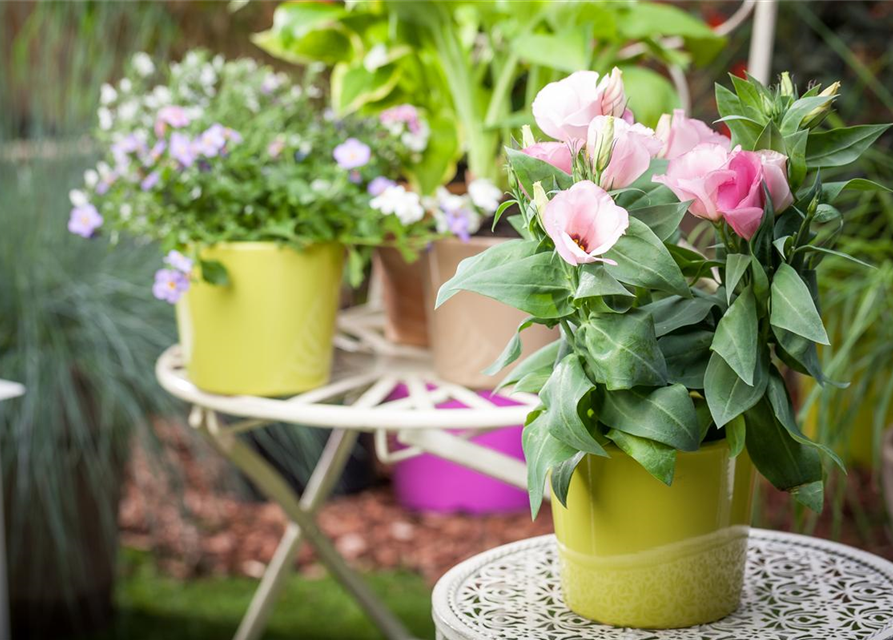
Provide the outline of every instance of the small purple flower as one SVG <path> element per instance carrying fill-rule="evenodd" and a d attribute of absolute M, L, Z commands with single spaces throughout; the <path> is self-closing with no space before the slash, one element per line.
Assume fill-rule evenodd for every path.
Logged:
<path fill-rule="evenodd" d="M 72 209 L 68 225 L 69 232 L 85 238 L 91 237 L 94 233 L 103 223 L 103 218 L 92 204 L 87 203 Z"/>
<path fill-rule="evenodd" d="M 360 168 L 368 163 L 371 157 L 371 148 L 355 138 L 348 138 L 346 141 L 334 148 L 333 156 L 339 166 L 343 169 L 348 170 Z"/>
<path fill-rule="evenodd" d="M 153 171 L 143 179 L 140 186 L 143 191 L 148 191 L 155 187 L 159 181 L 160 175 L 158 171 Z"/>
<path fill-rule="evenodd" d="M 180 128 L 186 126 L 190 123 L 190 119 L 186 111 L 183 107 L 175 105 L 169 105 L 163 107 L 158 111 L 154 128 L 156 135 L 160 137 L 164 135 L 167 124 L 174 128 Z"/>
<path fill-rule="evenodd" d="M 112 184 L 106 181 L 102 181 L 97 184 L 95 191 L 96 190 L 97 195 L 103 195 L 107 193 L 111 185 Z"/>
<path fill-rule="evenodd" d="M 183 273 L 179 271 L 171 269 L 159 269 L 155 274 L 155 279 L 152 291 L 155 298 L 165 301 L 171 304 L 175 304 L 189 288 L 190 283 L 188 277 Z"/>
<path fill-rule="evenodd" d="M 470 238 L 469 223 L 469 214 L 465 209 L 460 209 L 454 212 L 446 213 L 446 220 L 449 231 L 459 238 L 463 242 L 468 242 Z"/>
<path fill-rule="evenodd" d="M 196 142 L 196 147 L 198 152 L 206 157 L 216 157 L 223 149 L 227 141 L 226 128 L 216 122 L 200 135 Z"/>
<path fill-rule="evenodd" d="M 125 166 L 129 164 L 129 155 L 135 153 L 144 153 L 146 149 L 145 143 L 138 137 L 134 134 L 130 134 L 116 142 L 111 146 L 111 152 L 115 160 L 117 166 Z"/>
<path fill-rule="evenodd" d="M 229 128 L 225 128 L 225 135 L 227 140 L 233 142 L 234 144 L 238 144 L 242 142 L 243 138 L 238 132 L 234 130 Z"/>
<path fill-rule="evenodd" d="M 193 264 L 193 260 L 185 256 L 181 253 L 175 250 L 171 250 L 163 260 L 164 263 L 172 267 L 176 270 L 187 275 L 192 272 Z"/>
<path fill-rule="evenodd" d="M 188 136 L 175 131 L 170 138 L 170 155 L 184 168 L 190 167 L 194 162 L 196 158 L 195 146 Z"/>
<path fill-rule="evenodd" d="M 386 190 L 391 187 L 396 186 L 396 182 L 383 176 L 378 176 L 371 181 L 368 186 L 367 189 L 368 194 L 374 197 L 382 194 Z"/>
<path fill-rule="evenodd" d="M 349 174 L 348 178 L 351 183 L 356 184 L 362 184 L 362 177 L 359 171 L 355 170 L 351 170 Z"/>
<path fill-rule="evenodd" d="M 158 161 L 158 160 L 167 148 L 167 142 L 163 140 L 159 140 L 152 148 L 149 153 L 149 158 L 150 162 L 154 163 Z"/>

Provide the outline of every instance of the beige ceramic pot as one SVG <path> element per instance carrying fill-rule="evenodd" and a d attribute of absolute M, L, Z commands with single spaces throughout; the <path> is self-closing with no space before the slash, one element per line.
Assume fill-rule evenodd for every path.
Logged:
<path fill-rule="evenodd" d="M 443 380 L 478 389 L 492 389 L 510 371 L 510 367 L 495 376 L 484 375 L 481 371 L 494 362 L 527 314 L 484 296 L 464 291 L 455 295 L 435 311 L 434 305 L 439 287 L 454 275 L 460 262 L 483 251 L 489 247 L 506 239 L 473 237 L 466 244 L 452 237 L 436 241 L 424 257 L 427 276 L 425 280 L 425 298 L 429 316 L 429 337 L 436 373 Z M 523 350 L 521 360 L 543 346 L 559 339 L 558 331 L 535 325 L 522 332 Z"/>
<path fill-rule="evenodd" d="M 374 267 L 382 285 L 382 298 L 385 314 L 385 337 L 395 343 L 424 347 L 428 346 L 428 327 L 424 291 L 424 272 L 423 257 L 412 263 L 407 263 L 399 251 L 393 248 L 382 247 L 377 250 L 374 256 Z"/>

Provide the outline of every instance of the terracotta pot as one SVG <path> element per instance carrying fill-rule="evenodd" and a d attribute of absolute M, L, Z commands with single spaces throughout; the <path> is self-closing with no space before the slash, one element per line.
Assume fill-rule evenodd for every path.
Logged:
<path fill-rule="evenodd" d="M 468 292 L 460 292 L 438 309 L 433 311 L 437 293 L 441 285 L 451 278 L 462 260 L 480 253 L 489 247 L 507 239 L 473 237 L 466 244 L 453 237 L 436 241 L 425 257 L 426 272 L 425 291 L 426 306 L 429 311 L 429 336 L 436 374 L 443 380 L 478 389 L 494 388 L 512 367 L 507 368 L 495 376 L 488 376 L 480 372 L 495 361 L 527 314 L 484 296 Z M 522 332 L 523 349 L 520 361 L 541 347 L 558 339 L 559 332 L 540 325 L 535 325 Z"/>
<path fill-rule="evenodd" d="M 423 257 L 412 263 L 407 263 L 399 251 L 393 248 L 379 248 L 374 255 L 374 268 L 378 274 L 382 285 L 382 297 L 385 313 L 385 338 L 396 343 L 424 347 L 428 346 L 428 324 L 424 294 L 424 274 Z"/>

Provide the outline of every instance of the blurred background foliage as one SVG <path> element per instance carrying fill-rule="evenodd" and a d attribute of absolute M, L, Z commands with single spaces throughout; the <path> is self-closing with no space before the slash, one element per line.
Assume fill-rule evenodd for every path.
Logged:
<path fill-rule="evenodd" d="M 94 125 L 100 83 L 116 80 L 127 57 L 136 50 L 149 51 L 157 60 L 176 59 L 192 47 L 203 46 L 232 57 L 246 54 L 293 73 L 294 67 L 271 58 L 251 43 L 251 36 L 270 27 L 276 2 L 250 2 L 234 13 L 230 4 L 211 0 L 189 2 L 0 2 L 0 377 L 21 380 L 30 388 L 27 397 L 0 405 L 0 437 L 10 557 L 34 563 L 34 523 L 37 514 L 51 525 L 41 533 L 48 548 L 62 549 L 61 556 L 46 556 L 34 575 L 46 578 L 44 571 L 67 571 L 70 589 L 97 587 L 84 581 L 83 559 L 66 552 L 84 529 L 78 522 L 97 513 L 113 536 L 117 482 L 135 433 L 152 446 L 148 418 L 172 409 L 150 375 L 155 358 L 174 338 L 171 313 L 147 295 L 158 252 L 150 245 L 112 253 L 102 241 L 77 242 L 64 229 L 69 209 L 67 194 L 96 159 L 87 135 Z M 824 263 L 823 313 L 830 332 L 839 336 L 833 348 L 822 351 L 823 365 L 833 379 L 852 382 L 849 390 L 801 388 L 801 414 L 819 438 L 847 453 L 876 481 L 881 432 L 893 421 L 893 203 L 890 194 L 854 194 L 841 249 L 878 266 L 869 271 L 829 257 Z M 850 0 L 843 2 L 780 2 L 773 70 L 794 69 L 797 82 L 842 80 L 844 97 L 837 103 L 840 119 L 851 124 L 893 120 L 893 48 L 889 47 L 893 2 Z M 750 34 L 749 21 L 733 34 L 712 63 L 688 72 L 694 117 L 714 119 L 713 82 L 727 83 L 726 72 L 744 73 Z M 867 537 L 877 528 L 855 494 L 852 476 L 834 478 L 829 492 L 832 534 L 840 531 L 844 518 L 853 518 Z M 861 160 L 856 172 L 883 184 L 893 185 L 893 136 L 888 135 Z M 165 604 L 131 595 L 164 588 L 163 580 L 142 569 L 129 578 L 122 603 L 155 612 Z M 737 2 L 674 2 L 715 26 L 736 10 Z M 815 518 L 794 512 L 793 525 L 808 532 L 816 526 Z M 219 637 L 209 625 L 210 636 L 197 627 L 181 637 Z M 83 508 L 83 496 L 92 496 L 93 510 Z M 774 524 L 758 513 L 757 524 Z"/>

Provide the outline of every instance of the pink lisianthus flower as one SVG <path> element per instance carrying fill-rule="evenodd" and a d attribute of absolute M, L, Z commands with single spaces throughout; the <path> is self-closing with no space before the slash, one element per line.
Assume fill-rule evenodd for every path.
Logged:
<path fill-rule="evenodd" d="M 621 71 L 615 68 L 610 75 L 602 78 L 595 71 L 578 71 L 559 81 L 548 84 L 538 93 L 532 105 L 533 114 L 537 124 L 544 133 L 560 141 L 586 140 L 590 123 L 595 116 L 610 115 L 632 122 L 632 115 L 626 107 L 626 97 L 624 91 Z"/>
<path fill-rule="evenodd" d="M 613 123 L 609 123 L 610 116 L 597 116 L 590 123 L 587 139 L 587 153 L 595 164 L 600 151 L 606 145 L 610 145 L 610 161 L 601 174 L 599 181 L 602 188 L 610 190 L 624 188 L 633 182 L 648 170 L 652 158 L 659 154 L 662 144 L 656 137 L 653 130 L 640 124 L 630 124 L 620 118 L 614 118 Z M 603 139 L 612 132 L 612 139 Z"/>
<path fill-rule="evenodd" d="M 163 136 L 168 125 L 174 128 L 181 128 L 186 126 L 190 123 L 190 119 L 186 111 L 183 107 L 175 105 L 168 105 L 163 107 L 158 111 L 154 128 L 155 133 L 159 137 Z"/>
<path fill-rule="evenodd" d="M 756 151 L 737 151 L 732 153 L 727 167 L 734 173 L 734 178 L 720 186 L 717 193 L 717 206 L 724 218 L 738 235 L 745 239 L 749 240 L 760 226 L 765 205 L 764 181 L 768 190 L 774 208 L 778 213 L 787 208 L 793 201 L 786 174 L 786 156 L 777 152 L 768 150 Z"/>
<path fill-rule="evenodd" d="M 521 149 L 522 153 L 546 162 L 566 173 L 571 174 L 573 161 L 571 150 L 568 144 L 557 142 L 540 142 Z"/>
<path fill-rule="evenodd" d="M 155 298 L 165 301 L 171 304 L 176 303 L 189 288 L 190 283 L 186 274 L 174 269 L 159 269 L 155 274 L 155 278 L 152 291 Z"/>
<path fill-rule="evenodd" d="M 666 174 L 654 177 L 653 181 L 666 185 L 681 201 L 693 200 L 689 210 L 695 216 L 715 221 L 725 219 L 739 237 L 749 240 L 759 227 L 765 205 L 764 182 L 767 188 L 776 212 L 784 211 L 793 201 L 787 177 L 785 156 L 775 151 L 743 151 L 738 147 L 730 152 L 720 145 L 703 143 L 669 163 Z"/>
<path fill-rule="evenodd" d="M 705 123 L 696 119 L 686 117 L 683 109 L 675 109 L 672 115 L 664 114 L 659 121 L 655 131 L 657 138 L 661 140 L 663 145 L 658 157 L 672 160 L 690 151 L 699 144 L 704 143 L 717 144 L 729 150 L 731 142 L 727 137 L 713 130 Z"/>
<path fill-rule="evenodd" d="M 629 226 L 628 212 L 617 205 L 606 191 L 591 181 L 580 181 L 567 190 L 559 192 L 545 205 L 542 215 L 544 229 L 553 241 L 557 252 L 565 261 L 574 266 L 598 261 L 615 264 L 612 260 L 598 257 L 613 247 Z"/>
<path fill-rule="evenodd" d="M 70 232 L 85 238 L 90 238 L 94 233 L 103 223 L 103 218 L 92 204 L 85 203 L 73 208 L 71 212 L 67 227 Z"/>

